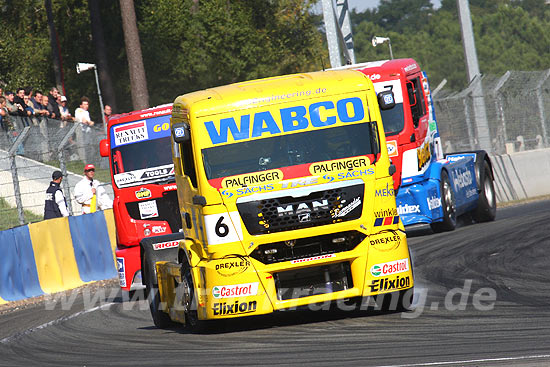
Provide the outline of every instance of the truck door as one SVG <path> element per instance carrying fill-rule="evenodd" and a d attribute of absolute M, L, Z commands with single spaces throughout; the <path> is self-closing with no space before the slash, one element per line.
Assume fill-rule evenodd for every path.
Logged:
<path fill-rule="evenodd" d="M 428 116 L 427 112 L 426 99 L 424 95 L 419 73 L 408 77 L 406 82 L 409 101 L 410 110 L 412 118 L 417 146 L 422 145 L 426 137 L 428 126 Z"/>
<path fill-rule="evenodd" d="M 186 141 L 178 144 L 174 144 L 174 155 L 176 159 L 175 165 L 177 166 L 176 179 L 178 187 L 178 197 L 185 236 L 196 241 L 197 243 L 204 244 L 204 237 L 202 215 L 202 206 L 204 205 L 196 200 L 200 198 L 198 188 L 196 170 L 191 138 Z"/>

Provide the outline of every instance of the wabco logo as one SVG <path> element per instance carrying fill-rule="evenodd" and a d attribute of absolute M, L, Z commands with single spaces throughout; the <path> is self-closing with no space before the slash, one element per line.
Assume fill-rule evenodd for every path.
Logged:
<path fill-rule="evenodd" d="M 372 275 L 376 277 L 390 275 L 405 272 L 409 270 L 409 262 L 408 258 L 404 258 L 406 259 L 402 259 L 390 262 L 378 264 L 373 265 L 370 270 Z"/>
<path fill-rule="evenodd" d="M 397 209 L 399 215 L 407 214 L 411 214 L 420 213 L 420 206 L 418 205 L 412 205 L 407 204 L 403 205 L 400 205 Z"/>
<path fill-rule="evenodd" d="M 470 171 L 468 170 L 461 172 L 457 171 L 453 171 L 453 181 L 455 189 L 456 190 L 458 190 L 470 185 L 472 185 L 473 181 L 472 175 Z"/>
<path fill-rule="evenodd" d="M 257 282 L 253 283 L 241 284 L 233 285 L 215 286 L 212 290 L 213 297 L 217 299 L 222 298 L 228 298 L 242 296 L 252 296 L 257 294 L 259 284 L 260 283 Z"/>
<path fill-rule="evenodd" d="M 315 128 L 333 125 L 339 122 L 345 123 L 361 121 L 366 116 L 362 100 L 358 96 L 339 100 L 335 104 L 331 101 L 323 101 L 314 103 L 308 106 L 297 106 L 280 109 L 278 114 L 272 115 L 271 111 L 260 111 L 253 114 L 241 115 L 239 125 L 234 117 L 220 119 L 218 124 L 211 121 L 203 122 L 213 144 L 227 143 L 229 135 L 236 141 L 260 137 L 264 134 L 271 135 L 307 129 L 310 125 Z"/>
<path fill-rule="evenodd" d="M 287 215 L 295 215 L 305 213 L 309 213 L 323 209 L 326 210 L 328 209 L 328 200 L 325 199 L 321 201 L 313 201 L 310 203 L 303 203 L 291 205 L 285 206 L 287 207 L 281 206 L 277 207 L 279 217 Z"/>
<path fill-rule="evenodd" d="M 213 311 L 214 315 L 228 315 L 237 314 L 250 313 L 256 311 L 257 305 L 257 301 L 242 302 L 236 301 L 233 303 L 213 303 Z"/>

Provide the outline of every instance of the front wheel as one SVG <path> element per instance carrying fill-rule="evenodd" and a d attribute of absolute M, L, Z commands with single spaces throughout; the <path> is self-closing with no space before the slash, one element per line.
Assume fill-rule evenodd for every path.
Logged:
<path fill-rule="evenodd" d="M 181 276 L 182 282 L 178 285 L 181 287 L 182 293 L 180 297 L 185 314 L 185 325 L 187 329 L 193 332 L 202 332 L 207 330 L 207 321 L 199 320 L 197 310 L 197 299 L 190 265 L 184 260 L 181 266 Z"/>
<path fill-rule="evenodd" d="M 143 279 L 145 286 L 145 294 L 146 298 L 149 302 L 149 306 L 155 326 L 162 329 L 171 327 L 175 325 L 173 321 L 170 319 L 169 315 L 162 310 L 162 306 L 160 296 L 157 280 L 155 278 L 154 264 L 145 252 L 142 267 L 142 273 L 145 272 Z"/>
<path fill-rule="evenodd" d="M 452 189 L 447 172 L 444 170 L 441 172 L 440 185 L 441 203 L 443 211 L 443 221 L 439 222 L 431 223 L 430 225 L 433 231 L 437 233 L 447 231 L 451 231 L 455 229 L 457 220 L 456 217 L 456 205 L 455 200 L 454 193 Z"/>
<path fill-rule="evenodd" d="M 479 195 L 477 208 L 472 213 L 473 217 L 476 222 L 482 222 L 493 221 L 496 216 L 496 201 L 493 178 L 489 164 L 485 161 L 483 165 L 483 169 L 480 173 L 480 185 L 481 191 Z"/>

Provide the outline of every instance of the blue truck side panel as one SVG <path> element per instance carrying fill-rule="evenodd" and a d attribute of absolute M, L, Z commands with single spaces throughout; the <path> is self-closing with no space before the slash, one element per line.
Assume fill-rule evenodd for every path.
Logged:
<path fill-rule="evenodd" d="M 397 210 L 404 225 L 427 224 L 443 221 L 443 212 L 440 189 L 441 171 L 446 170 L 454 193 L 457 215 L 461 215 L 475 208 L 478 200 L 478 194 L 475 171 L 475 154 L 462 154 L 455 156 L 448 156 L 446 160 L 433 161 L 426 172 L 411 183 L 407 184 L 402 183 L 396 198 Z"/>

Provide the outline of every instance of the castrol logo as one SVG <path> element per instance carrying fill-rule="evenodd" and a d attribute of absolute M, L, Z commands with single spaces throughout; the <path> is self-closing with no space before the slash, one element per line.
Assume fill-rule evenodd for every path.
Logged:
<path fill-rule="evenodd" d="M 402 259 L 393 261 L 385 263 L 376 264 L 371 267 L 370 271 L 372 275 L 376 277 L 385 276 L 396 274 L 404 272 L 409 271 L 409 258 Z"/>

